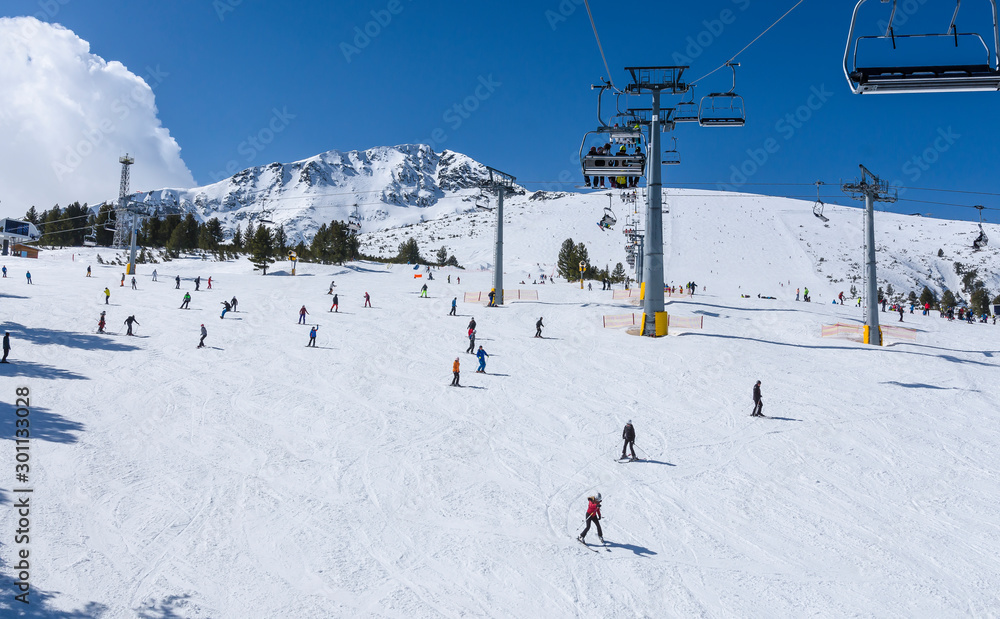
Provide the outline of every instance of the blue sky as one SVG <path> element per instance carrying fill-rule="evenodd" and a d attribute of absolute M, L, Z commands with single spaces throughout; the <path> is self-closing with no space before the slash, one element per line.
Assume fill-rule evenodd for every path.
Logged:
<path fill-rule="evenodd" d="M 419 142 L 459 151 L 517 176 L 531 188 L 568 189 L 580 184 L 577 154 L 583 134 L 596 125 L 596 95 L 588 88 L 606 74 L 582 0 L 512 1 L 501 3 L 423 3 L 412 0 L 336 1 L 175 0 L 158 3 L 66 0 L 7 0 L 2 16 L 35 15 L 71 29 L 105 60 L 117 60 L 152 84 L 161 121 L 180 145 L 182 158 L 199 185 L 212 182 L 251 165 L 297 160 L 325 151 Z M 852 95 L 843 76 L 842 59 L 853 3 L 806 1 L 741 56 L 736 88 L 745 99 L 748 121 L 743 129 L 710 129 L 684 123 L 675 133 L 684 164 L 664 168 L 664 182 L 806 197 L 816 194 L 810 183 L 823 179 L 825 200 L 849 204 L 835 184 L 857 177 L 859 162 L 901 187 L 903 199 L 1000 207 L 998 196 L 923 191 L 915 188 L 992 192 L 998 96 L 994 93 L 875 96 Z M 591 6 L 616 85 L 625 86 L 625 65 L 691 64 L 686 76 L 693 80 L 716 68 L 775 21 L 795 1 L 723 0 L 690 3 L 642 2 L 637 13 L 621 3 L 595 0 Z M 897 15 L 897 32 L 945 31 L 955 3 L 913 0 Z M 887 210 L 977 220 L 976 210 L 903 200 Z M 958 23 L 961 31 L 981 31 L 990 26 L 985 2 L 966 2 Z M 870 0 L 863 15 L 866 35 L 888 16 L 886 5 Z M 725 69 L 699 83 L 697 95 L 729 88 L 731 76 Z M 1000 211 L 987 211 L 987 220 L 1000 221 Z"/>

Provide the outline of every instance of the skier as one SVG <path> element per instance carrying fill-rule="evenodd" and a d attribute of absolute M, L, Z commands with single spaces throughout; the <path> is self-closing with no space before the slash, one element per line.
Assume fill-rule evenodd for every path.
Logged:
<path fill-rule="evenodd" d="M 309 342 L 306 347 L 316 347 L 316 340 L 318 325 L 311 327 L 309 335 Z"/>
<path fill-rule="evenodd" d="M 543 319 L 541 316 L 536 323 L 536 331 L 535 338 L 542 338 Z"/>
<path fill-rule="evenodd" d="M 175 289 L 179 289 L 180 287 L 181 279 L 179 275 L 178 274 L 175 278 L 176 285 Z"/>
<path fill-rule="evenodd" d="M 131 315 L 124 321 L 127 326 L 127 331 L 126 335 L 133 336 L 132 329 L 133 324 L 141 324 L 135 319 L 134 315 Z"/>
<path fill-rule="evenodd" d="M 4 335 L 2 344 L 3 352 L 3 356 L 1 360 L 0 358 L 0 363 L 8 363 L 7 358 L 11 349 L 9 336 L 10 335 L 8 330 Z"/>
<path fill-rule="evenodd" d="M 189 304 L 191 300 L 191 296 L 189 292 L 186 292 L 183 298 L 182 303 L 182 304 L 179 309 L 189 309 Z"/>
<path fill-rule="evenodd" d="M 447 283 L 450 284 L 451 282 L 451 278 L 450 273 L 447 277 Z"/>
<path fill-rule="evenodd" d="M 299 311 L 299 320 L 298 324 L 305 324 L 305 318 L 308 313 L 305 306 L 303 305 Z"/>
<path fill-rule="evenodd" d="M 88 264 L 86 277 L 91 277 L 91 265 L 90 267 Z"/>
<path fill-rule="evenodd" d="M 368 292 L 365 292 L 365 302 L 364 307 L 372 308 L 370 301 L 370 296 Z"/>
<path fill-rule="evenodd" d="M 204 341 L 207 336 L 207 330 L 204 324 L 201 324 L 200 331 L 201 336 L 200 339 L 199 344 L 196 348 L 201 348 L 205 347 Z"/>
<path fill-rule="evenodd" d="M 153 282 L 157 282 L 157 271 L 155 268 L 152 273 L 152 280 Z"/>
<path fill-rule="evenodd" d="M 475 330 L 477 324 L 473 316 L 470 321 L 467 327 L 468 329 Z"/>
<path fill-rule="evenodd" d="M 457 276 L 457 285 L 460 285 L 461 283 L 460 276 Z"/>
<path fill-rule="evenodd" d="M 883 312 L 887 311 L 886 310 L 887 301 L 884 297 L 881 301 L 881 311 Z"/>
<path fill-rule="evenodd" d="M 479 373 L 486 373 L 485 370 L 486 358 L 490 356 L 483 348 L 480 344 L 478 351 L 475 353 L 479 360 L 479 367 L 476 372 Z"/>
<path fill-rule="evenodd" d="M 338 294 L 334 294 L 333 296 L 331 310 L 329 311 L 339 313 L 339 298 L 338 300 L 339 295 Z"/>
<path fill-rule="evenodd" d="M 2 277 L 5 278 L 7 277 L 7 269 L 5 265 L 2 268 Z"/>
<path fill-rule="evenodd" d="M 224 301 L 220 303 L 224 305 L 224 307 L 220 316 L 220 319 L 224 319 L 225 314 L 230 311 L 231 311 L 232 307 L 230 303 L 228 301 Z"/>
<path fill-rule="evenodd" d="M 460 374 L 460 363 L 459 358 L 456 358 L 453 364 L 453 380 L 450 386 L 460 386 L 459 382 Z"/>
<path fill-rule="evenodd" d="M 452 302 L 451 305 L 451 310 L 449 314 L 449 316 L 456 316 L 457 306 L 457 297 L 455 297 Z"/>
<path fill-rule="evenodd" d="M 796 296 L 795 300 L 797 301 L 801 300 L 799 298 L 800 294 L 800 290 L 798 287 L 796 290 Z"/>
<path fill-rule="evenodd" d="M 122 273 L 122 275 L 120 283 L 120 287 L 124 287 L 125 279 L 125 273 Z"/>
<path fill-rule="evenodd" d="M 26 274 L 27 284 L 32 284 L 30 271 L 27 271 Z"/>
<path fill-rule="evenodd" d="M 588 291 L 592 291 L 592 283 L 590 282 L 588 282 Z"/>
<path fill-rule="evenodd" d="M 329 289 L 327 293 L 325 294 L 332 295 L 333 293 L 333 289 L 335 286 L 335 281 L 331 281 L 331 284 Z"/>
<path fill-rule="evenodd" d="M 421 289 L 420 297 L 423 298 L 427 298 L 427 290 L 428 288 L 426 284 L 424 284 Z"/>
<path fill-rule="evenodd" d="M 470 328 L 468 331 L 469 346 L 466 352 L 470 354 L 474 353 L 475 341 L 475 329 Z"/>
<path fill-rule="evenodd" d="M 133 290 L 137 290 L 136 279 L 137 278 L 133 277 L 131 279 L 131 287 Z"/>
<path fill-rule="evenodd" d="M 805 287 L 803 291 L 803 300 L 806 302 L 810 302 L 810 298 L 809 291 L 807 287 Z"/>
<path fill-rule="evenodd" d="M 237 311 L 237 307 L 238 303 L 237 298 L 234 296 L 231 301 L 232 311 L 235 313 Z"/>
<path fill-rule="evenodd" d="M 200 289 L 200 276 L 197 276 L 194 281 L 195 285 L 196 286 L 195 291 L 199 291 Z"/>
<path fill-rule="evenodd" d="M 98 334 L 104 334 L 105 332 L 106 322 L 105 318 L 106 312 L 102 311 L 100 315 L 98 326 Z"/>
<path fill-rule="evenodd" d="M 859 296 L 857 302 L 857 307 L 861 307 L 862 303 L 862 297 Z"/>
<path fill-rule="evenodd" d="M 842 291 L 841 291 L 838 296 L 840 303 L 840 305 L 843 305 L 844 297 L 844 295 Z"/>
<path fill-rule="evenodd" d="M 752 399 L 755 404 L 753 412 L 751 416 L 763 416 L 762 411 L 763 403 L 760 389 L 761 381 L 759 380 L 754 384 Z"/>
<path fill-rule="evenodd" d="M 596 495 L 588 498 L 588 506 L 586 514 L 586 526 L 582 533 L 578 536 L 578 540 L 582 543 L 586 544 L 585 539 L 592 523 L 596 526 L 598 537 L 603 545 L 604 544 L 603 533 L 599 522 L 602 516 L 600 510 L 602 499 L 601 493 L 597 493 Z"/>
<path fill-rule="evenodd" d="M 631 420 L 628 420 L 624 427 L 622 437 L 624 439 L 623 450 L 620 459 L 626 458 L 626 448 L 629 448 L 631 452 L 631 459 L 636 460 L 637 459 L 634 448 L 635 435 L 635 431 L 633 426 Z"/>
<path fill-rule="evenodd" d="M 106 305 L 110 304 L 109 303 L 110 295 L 110 291 L 108 287 L 104 288 L 104 293 L 106 297 Z"/>
<path fill-rule="evenodd" d="M 903 323 L 904 311 L 902 304 L 901 304 L 899 305 L 898 306 L 898 311 L 900 316 L 899 321 Z"/>
<path fill-rule="evenodd" d="M 207 289 L 212 289 L 212 277 L 210 276 L 207 281 Z"/>
<path fill-rule="evenodd" d="M 495 289 L 491 289 L 491 290 L 488 294 L 488 307 L 496 307 L 495 298 L 496 292 L 495 294 Z"/>

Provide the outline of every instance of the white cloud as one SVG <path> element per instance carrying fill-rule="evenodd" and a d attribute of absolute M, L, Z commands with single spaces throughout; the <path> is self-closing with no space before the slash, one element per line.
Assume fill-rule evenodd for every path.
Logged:
<path fill-rule="evenodd" d="M 194 178 L 180 157 L 180 147 L 157 117 L 154 89 L 171 77 L 156 67 L 146 67 L 138 77 L 118 61 L 109 62 L 90 52 L 89 44 L 67 29 L 29 17 L 0 18 L 0 214 L 19 217 L 32 205 L 41 210 L 79 200 L 93 202 L 117 197 L 120 177 L 119 157 L 127 152 L 136 159 L 131 169 L 131 190 L 194 186 Z"/>

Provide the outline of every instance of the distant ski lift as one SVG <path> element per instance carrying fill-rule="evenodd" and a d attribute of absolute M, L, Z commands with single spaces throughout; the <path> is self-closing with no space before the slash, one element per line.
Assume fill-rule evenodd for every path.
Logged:
<path fill-rule="evenodd" d="M 673 148 L 669 150 L 664 151 L 662 165 L 677 165 L 681 163 L 681 157 L 676 147 L 677 141 L 677 137 L 672 137 L 673 141 Z"/>
<path fill-rule="evenodd" d="M 348 219 L 347 227 L 349 232 L 356 235 L 360 232 L 362 225 L 360 213 L 357 205 L 355 204 L 354 210 Z"/>
<path fill-rule="evenodd" d="M 699 104 L 694 101 L 694 85 L 689 87 L 691 94 L 691 100 L 677 103 L 674 109 L 673 122 L 699 122 Z"/>
<path fill-rule="evenodd" d="M 91 227 L 90 232 L 86 234 L 83 241 L 83 245 L 87 247 L 95 247 L 97 244 L 96 225 Z"/>
<path fill-rule="evenodd" d="M 979 228 L 979 234 L 973 242 L 973 249 L 977 251 L 988 245 L 988 238 L 982 226 L 982 212 L 985 207 L 981 205 L 974 206 L 979 210 L 980 217 Z"/>
<path fill-rule="evenodd" d="M 894 32 L 893 23 L 897 8 L 897 0 L 892 0 L 892 8 L 885 34 L 875 36 L 853 36 L 859 9 L 867 0 L 859 0 L 854 11 L 844 56 L 844 71 L 853 94 L 886 94 L 941 92 L 1000 91 L 1000 68 L 997 57 L 1000 47 L 996 0 L 989 0 L 992 7 L 992 50 L 979 33 L 958 33 L 956 23 L 961 1 L 956 0 L 956 7 L 949 26 L 945 33 L 899 35 Z M 873 56 L 875 52 L 883 52 L 881 56 L 891 55 L 891 61 L 858 61 L 862 51 L 865 58 Z"/>
<path fill-rule="evenodd" d="M 743 97 L 735 93 L 735 68 L 740 64 L 730 62 L 725 65 L 731 67 L 733 74 L 733 81 L 731 89 L 727 92 L 721 93 L 712 93 L 702 98 L 699 109 L 699 124 L 703 127 L 744 127 L 746 117 Z"/>
<path fill-rule="evenodd" d="M 258 216 L 258 223 L 266 225 L 274 225 L 273 216 L 273 209 L 261 207 L 261 211 Z"/>
<path fill-rule="evenodd" d="M 598 222 L 598 226 L 603 230 L 609 230 L 617 223 L 617 219 L 613 211 L 610 207 L 605 207 L 602 219 Z M 609 198 L 609 205 L 613 198 L 613 193 L 609 192 L 607 194 Z"/>
<path fill-rule="evenodd" d="M 824 222 L 828 222 L 830 220 L 823 214 L 825 205 L 821 199 L 819 193 L 820 189 L 820 185 L 825 184 L 821 181 L 817 181 L 813 184 L 815 184 L 817 188 L 817 199 L 814 205 L 813 210 L 814 215 L 820 219 Z"/>

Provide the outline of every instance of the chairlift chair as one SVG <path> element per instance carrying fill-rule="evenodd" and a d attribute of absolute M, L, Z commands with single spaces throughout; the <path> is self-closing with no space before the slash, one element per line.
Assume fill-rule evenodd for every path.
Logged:
<path fill-rule="evenodd" d="M 735 68 L 740 64 L 731 62 L 726 64 L 731 68 L 733 73 L 733 80 L 731 89 L 723 93 L 712 93 L 702 98 L 699 109 L 699 124 L 703 127 L 741 127 L 745 125 L 746 116 L 743 97 L 735 93 Z"/>
<path fill-rule="evenodd" d="M 596 130 L 587 132 L 581 142 L 580 155 L 582 174 L 587 177 L 617 177 L 636 178 L 644 176 L 646 159 L 645 154 L 618 154 L 614 148 L 607 154 L 589 154 L 589 149 L 593 147 L 600 148 L 607 144 L 631 145 L 640 146 L 645 139 L 640 127 L 636 128 L 642 121 L 633 114 L 619 112 L 611 118 L 614 124 L 608 124 L 601 116 L 601 98 L 599 94 L 598 117 L 601 124 Z M 601 94 L 610 86 L 600 87 Z"/>
<path fill-rule="evenodd" d="M 998 25 L 996 0 L 991 0 L 993 24 L 993 49 L 979 33 L 959 33 L 955 24 L 962 0 L 956 0 L 956 7 L 946 33 L 912 34 L 901 35 L 894 32 L 893 23 L 897 8 L 897 0 L 893 0 L 888 24 L 884 35 L 854 37 L 859 9 L 867 0 L 859 0 L 854 11 L 844 56 L 844 72 L 853 94 L 888 94 L 942 92 L 1000 91 L 1000 65 L 996 56 L 1000 51 L 1000 29 Z M 908 64 L 896 61 L 885 63 L 864 63 L 858 61 L 859 51 L 864 47 L 871 48 L 881 46 L 892 49 L 898 59 L 902 48 L 909 52 L 915 43 L 926 43 L 934 52 L 933 60 Z"/>
<path fill-rule="evenodd" d="M 614 214 L 614 213 L 610 207 L 605 207 L 604 212 L 602 219 L 598 223 L 599 227 L 603 230 L 610 230 L 618 222 Z"/>
<path fill-rule="evenodd" d="M 347 225 L 348 232 L 355 235 L 359 233 L 362 227 L 360 214 L 357 205 L 355 205 L 355 209 L 349 217 Z"/>
<path fill-rule="evenodd" d="M 821 199 L 819 193 L 820 189 L 820 185 L 825 184 L 821 181 L 817 181 L 813 184 L 815 184 L 817 188 L 817 198 L 816 202 L 813 207 L 813 214 L 824 222 L 828 222 L 830 220 L 823 214 L 825 205 Z"/>
<path fill-rule="evenodd" d="M 661 164 L 665 165 L 677 165 L 681 163 L 681 157 L 676 147 L 677 141 L 677 137 L 672 137 L 673 141 L 673 148 L 669 150 L 664 151 L 662 155 L 663 159 Z"/>
<path fill-rule="evenodd" d="M 673 121 L 678 123 L 687 122 L 699 122 L 699 103 L 694 101 L 694 85 L 689 87 L 691 94 L 691 100 L 677 103 L 674 109 Z"/>
<path fill-rule="evenodd" d="M 978 225 L 979 229 L 979 234 L 973 242 L 973 249 L 977 251 L 988 245 L 988 238 L 982 226 L 982 212 L 985 207 L 981 205 L 974 206 L 979 210 L 980 217 L 980 221 Z"/>
<path fill-rule="evenodd" d="M 83 245 L 87 247 L 95 247 L 97 244 L 96 225 L 91 227 L 91 229 L 89 233 L 84 236 Z"/>

